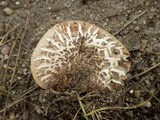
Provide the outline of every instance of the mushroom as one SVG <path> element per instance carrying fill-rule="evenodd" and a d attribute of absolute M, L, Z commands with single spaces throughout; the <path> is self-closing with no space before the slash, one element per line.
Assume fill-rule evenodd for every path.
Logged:
<path fill-rule="evenodd" d="M 124 84 L 124 80 L 128 77 L 126 75 L 130 68 L 130 63 L 127 59 L 130 55 L 127 49 L 123 45 L 122 43 L 109 33 L 101 28 L 89 23 L 81 21 L 74 20 L 72 21 L 66 21 L 57 24 L 46 32 L 39 42 L 34 51 L 31 58 L 31 70 L 33 77 L 36 82 L 40 87 L 45 89 L 54 88 L 60 90 L 65 88 L 78 86 L 79 89 L 84 89 L 91 88 L 92 90 L 96 89 L 103 89 L 107 88 L 111 91 L 121 88 Z"/>

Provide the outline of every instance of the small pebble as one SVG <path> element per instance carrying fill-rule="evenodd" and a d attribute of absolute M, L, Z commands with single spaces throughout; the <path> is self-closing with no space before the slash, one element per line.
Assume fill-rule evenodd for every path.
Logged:
<path fill-rule="evenodd" d="M 51 11 L 52 10 L 51 7 L 48 7 L 48 10 Z"/>
<path fill-rule="evenodd" d="M 9 58 L 9 56 L 8 55 L 4 55 L 4 60 L 10 59 Z"/>
<path fill-rule="evenodd" d="M 3 67 L 6 68 L 7 68 L 7 64 L 4 64 Z"/>
<path fill-rule="evenodd" d="M 132 117 L 133 117 L 133 111 L 127 111 L 126 114 L 127 116 Z"/>
<path fill-rule="evenodd" d="M 20 116 L 20 113 L 17 113 L 16 116 L 17 120 Z"/>
<path fill-rule="evenodd" d="M 160 52 L 160 43 L 158 43 L 153 46 L 153 51 L 156 52 Z M 157 39 L 157 41 L 158 41 L 158 40 Z"/>
<path fill-rule="evenodd" d="M 0 1 L 0 6 L 6 7 L 7 5 L 7 1 Z"/>
<path fill-rule="evenodd" d="M 16 3 L 15 1 L 15 5 L 20 5 L 20 2 L 18 0 Z"/>
<path fill-rule="evenodd" d="M 137 25 L 135 28 L 134 26 L 134 31 L 137 32 L 141 31 L 140 30 L 140 29 Z"/>
<path fill-rule="evenodd" d="M 1 53 L 4 55 L 9 55 L 10 50 L 11 48 L 7 45 L 6 45 L 2 48 Z"/>
<path fill-rule="evenodd" d="M 144 106 L 144 107 L 148 107 L 148 108 L 152 106 L 151 102 L 147 102 Z"/>
<path fill-rule="evenodd" d="M 146 79 L 145 82 L 148 86 L 150 84 L 150 80 L 148 79 Z"/>
<path fill-rule="evenodd" d="M 132 90 L 131 90 L 129 91 L 131 95 L 134 91 Z"/>
<path fill-rule="evenodd" d="M 133 21 L 133 24 L 137 24 L 137 21 Z"/>
<path fill-rule="evenodd" d="M 22 79 L 20 78 L 22 77 L 17 77 L 18 80 Z"/>
<path fill-rule="evenodd" d="M 95 15 L 91 14 L 89 15 L 90 19 L 93 19 L 95 17 L 93 16 Z"/>
<path fill-rule="evenodd" d="M 7 7 L 8 8 L 4 8 L 3 10 L 5 14 L 9 16 L 13 14 L 13 10 L 12 9 Z"/>
<path fill-rule="evenodd" d="M 151 48 L 146 48 L 147 55 L 148 54 L 153 54 L 154 53 L 153 50 L 149 49 Z"/>
<path fill-rule="evenodd" d="M 59 17 L 57 17 L 56 20 L 59 21 L 63 21 L 63 18 Z"/>
<path fill-rule="evenodd" d="M 146 21 L 144 19 L 143 22 L 144 26 L 146 23 Z"/>
<path fill-rule="evenodd" d="M 23 74 L 26 75 L 27 74 L 27 70 L 29 69 L 25 68 L 23 70 Z"/>
<path fill-rule="evenodd" d="M 36 109 L 35 107 L 36 113 L 41 114 L 42 114 L 42 111 L 37 105 Z"/>

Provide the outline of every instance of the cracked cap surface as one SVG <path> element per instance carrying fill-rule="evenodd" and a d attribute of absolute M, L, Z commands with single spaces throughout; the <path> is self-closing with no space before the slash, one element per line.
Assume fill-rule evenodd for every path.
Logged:
<path fill-rule="evenodd" d="M 39 42 L 34 51 L 31 58 L 31 71 L 34 79 L 39 86 L 45 89 L 50 88 L 58 87 L 60 90 L 63 86 L 67 86 L 76 79 L 79 73 L 83 71 L 85 73 L 85 77 L 82 77 L 78 82 L 83 86 L 88 86 L 88 84 L 94 85 L 100 88 L 107 88 L 111 91 L 118 89 L 115 87 L 122 87 L 124 83 L 122 82 L 127 78 L 126 74 L 130 68 L 130 62 L 126 58 L 130 55 L 127 49 L 123 45 L 120 41 L 119 41 L 113 36 L 106 31 L 101 28 L 89 23 L 81 21 L 64 21 L 64 22 L 57 24 L 46 32 Z M 80 80 L 84 81 L 81 84 Z"/>

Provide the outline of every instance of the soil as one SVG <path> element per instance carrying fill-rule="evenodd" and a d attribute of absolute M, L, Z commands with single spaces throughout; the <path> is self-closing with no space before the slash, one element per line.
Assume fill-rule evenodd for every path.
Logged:
<path fill-rule="evenodd" d="M 160 69 L 159 65 L 160 59 L 160 13 L 159 0 L 1 0 L 0 3 L 0 120 L 84 120 L 132 120 L 139 120 L 143 119 L 148 120 L 160 120 Z M 118 95 L 116 95 L 110 100 L 110 95 L 113 97 L 113 93 L 87 93 L 79 94 L 75 91 L 67 92 L 59 92 L 51 90 L 43 90 L 36 85 L 32 77 L 30 70 L 30 61 L 31 55 L 39 40 L 48 29 L 56 24 L 66 20 L 80 20 L 89 22 L 101 27 L 112 34 L 123 43 L 130 52 L 131 69 L 128 74 L 128 80 L 126 80 L 124 88 Z M 87 116 L 86 114 L 91 113 L 93 114 Z M 102 110 L 103 107 L 107 109 Z M 99 110 L 95 112 L 98 108 Z"/>

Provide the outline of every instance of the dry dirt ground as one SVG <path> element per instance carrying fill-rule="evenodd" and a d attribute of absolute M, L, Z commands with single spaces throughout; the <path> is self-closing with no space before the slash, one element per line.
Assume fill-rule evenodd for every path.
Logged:
<path fill-rule="evenodd" d="M 160 0 L 0 0 L 0 120 L 108 120 L 142 120 L 140 119 L 149 120 L 160 120 L 160 39 Z M 33 50 L 40 39 L 47 30 L 54 25 L 65 20 L 83 20 L 98 25 L 117 37 L 128 49 L 130 51 L 131 55 L 129 59 L 132 63 L 131 69 L 128 75 L 130 80 L 126 80 L 125 88 L 119 96 L 117 96 L 111 103 L 107 98 L 108 94 L 92 93 L 81 94 L 79 95 L 72 93 L 63 92 L 63 93 L 54 92 L 51 90 L 44 90 L 36 86 L 30 71 L 30 60 Z M 78 95 L 80 99 L 76 99 Z"/>

